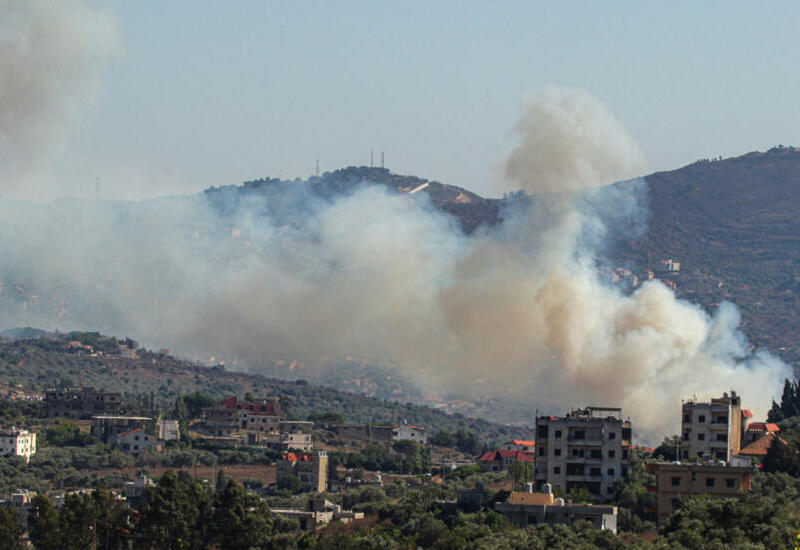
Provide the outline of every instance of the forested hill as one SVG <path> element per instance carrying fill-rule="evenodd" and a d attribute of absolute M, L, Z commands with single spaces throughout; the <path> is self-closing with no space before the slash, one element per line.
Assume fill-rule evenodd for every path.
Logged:
<path fill-rule="evenodd" d="M 171 410 L 178 395 L 199 392 L 218 398 L 234 394 L 243 396 L 248 393 L 279 396 L 287 404 L 291 418 L 305 419 L 312 413 L 340 412 L 348 422 L 395 423 L 406 421 L 428 427 L 431 434 L 441 430 L 456 432 L 460 430 L 472 432 L 486 443 L 498 443 L 512 438 L 531 439 L 532 433 L 528 430 L 440 412 L 429 407 L 364 396 L 308 383 L 304 380 L 290 381 L 225 370 L 222 366 L 208 367 L 175 358 L 165 351 L 155 352 L 146 350 L 130 339 L 119 339 L 89 332 L 79 332 L 56 334 L 30 329 L 0 333 L 0 382 L 36 389 L 55 387 L 77 387 L 80 377 L 84 386 L 122 392 L 129 401 L 149 402 L 151 391 L 163 410 Z"/>
<path fill-rule="evenodd" d="M 734 301 L 742 311 L 744 328 L 752 344 L 771 350 L 796 366 L 800 366 L 800 148 L 777 147 L 763 153 L 756 152 L 724 160 L 703 160 L 674 171 L 656 173 L 645 177 L 649 190 L 650 216 L 646 233 L 637 239 L 624 241 L 617 249 L 617 257 L 631 261 L 638 267 L 648 266 L 658 272 L 664 258 L 680 262 L 680 271 L 661 275 L 675 282 L 677 294 L 713 310 L 722 300 Z"/>

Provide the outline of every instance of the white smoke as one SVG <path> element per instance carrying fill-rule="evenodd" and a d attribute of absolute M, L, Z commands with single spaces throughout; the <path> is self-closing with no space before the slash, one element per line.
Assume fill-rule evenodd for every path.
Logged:
<path fill-rule="evenodd" d="M 229 189 L 203 196 L 132 203 L 65 201 L 44 205 L 4 201 L 0 209 L 0 324 L 91 329 L 130 335 L 146 343 L 207 356 L 232 357 L 256 367 L 294 358 L 316 366 L 352 355 L 371 363 L 396 365 L 427 388 L 450 388 L 473 394 L 515 390 L 526 395 L 530 408 L 560 412 L 573 405 L 621 406 L 632 419 L 636 432 L 651 443 L 678 429 L 681 397 L 718 395 L 733 388 L 743 395 L 744 405 L 763 415 L 789 368 L 766 354 L 749 355 L 734 306 L 726 304 L 712 317 L 654 280 L 630 294 L 599 281 L 594 258 L 607 233 L 643 220 L 642 182 L 594 190 L 594 186 L 633 174 L 642 165 L 638 148 L 601 103 L 583 93 L 550 91 L 529 101 L 519 125 L 521 142 L 507 160 L 510 178 L 534 194 L 509 203 L 496 227 L 484 227 L 471 236 L 461 235 L 452 218 L 433 207 L 422 193 L 402 196 L 377 185 L 366 185 L 327 201 L 300 184 L 285 189 L 284 198 L 256 193 L 242 202 L 242 193 Z"/>
<path fill-rule="evenodd" d="M 103 67 L 120 44 L 114 17 L 92 3 L 79 0 L 36 1 L 16 0 L 0 0 L 0 115 L 0 186 L 6 191 L 31 196 L 23 187 L 40 185 L 43 169 L 60 150 L 96 93 Z"/>

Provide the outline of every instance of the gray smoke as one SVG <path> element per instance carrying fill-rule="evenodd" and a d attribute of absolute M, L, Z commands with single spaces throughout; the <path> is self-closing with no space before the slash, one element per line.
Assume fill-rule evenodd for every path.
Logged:
<path fill-rule="evenodd" d="M 641 156 L 632 139 L 598 101 L 580 92 L 551 90 L 530 100 L 518 125 L 520 142 L 506 162 L 510 181 L 533 194 L 510 203 L 500 225 L 463 236 L 452 218 L 432 206 L 423 192 L 409 196 L 368 184 L 326 200 L 299 183 L 280 197 L 252 193 L 245 201 L 235 188 L 193 197 L 134 203 L 61 201 L 44 205 L 5 201 L 0 208 L 0 324 L 93 329 L 134 336 L 150 346 L 164 345 L 187 354 L 232 358 L 253 368 L 267 368 L 277 361 L 299 360 L 309 365 L 324 365 L 352 356 L 371 363 L 396 366 L 428 389 L 456 389 L 472 394 L 510 393 L 541 410 L 559 412 L 572 405 L 593 404 L 623 407 L 644 439 L 653 443 L 678 429 L 680 399 L 695 394 L 706 398 L 734 388 L 742 394 L 746 406 L 761 416 L 790 369 L 769 354 L 749 354 L 734 305 L 726 304 L 712 317 L 653 280 L 630 294 L 601 282 L 596 270 L 596 252 L 608 233 L 644 220 L 643 181 L 599 189 L 595 185 L 631 175 L 641 168 Z"/>
<path fill-rule="evenodd" d="M 87 2 L 76 0 L 47 1 L 0 0 L 0 119 L 0 190 L 33 197 L 25 191 L 28 186 L 41 186 L 45 166 L 61 148 L 97 91 L 100 74 L 108 59 L 118 49 L 119 41 L 115 20 L 109 14 Z"/>

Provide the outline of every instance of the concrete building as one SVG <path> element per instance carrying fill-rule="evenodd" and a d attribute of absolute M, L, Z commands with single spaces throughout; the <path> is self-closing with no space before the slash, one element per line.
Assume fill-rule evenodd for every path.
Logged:
<path fill-rule="evenodd" d="M 12 493 L 10 503 L 17 512 L 19 524 L 26 530 L 28 529 L 28 520 L 32 507 L 32 500 L 38 493 L 28 491 L 26 488 L 22 490 L 18 490 Z"/>
<path fill-rule="evenodd" d="M 654 511 L 658 523 L 662 524 L 674 511 L 682 497 L 701 494 L 716 498 L 732 497 L 740 491 L 750 491 L 750 480 L 754 468 L 747 466 L 732 466 L 715 464 L 691 463 L 650 462 L 645 465 L 647 470 L 655 473 L 655 484 L 647 489 L 656 495 L 656 507 Z"/>
<path fill-rule="evenodd" d="M 771 435 L 776 435 L 780 430 L 779 426 L 775 423 L 754 422 L 749 424 L 744 431 L 741 445 L 742 447 L 747 446 L 764 437 Z"/>
<path fill-rule="evenodd" d="M 0 431 L 0 456 L 19 456 L 24 457 L 26 462 L 29 462 L 31 456 L 35 455 L 36 451 L 36 433 L 25 430 L 12 427 L 6 430 Z"/>
<path fill-rule="evenodd" d="M 695 399 L 684 402 L 682 406 L 682 438 L 680 448 L 680 459 L 703 458 L 710 458 L 727 461 L 739 452 L 741 446 L 742 426 L 743 413 L 741 407 L 741 399 L 734 391 L 730 395 L 725 392 L 721 398 L 713 398 L 709 401 L 702 402 Z"/>
<path fill-rule="evenodd" d="M 534 460 L 529 454 L 523 451 L 500 449 L 501 450 L 488 451 L 481 455 L 477 460 L 482 472 L 498 472 L 510 469 L 514 463 L 519 462 L 533 464 Z"/>
<path fill-rule="evenodd" d="M 617 525 L 617 507 L 608 505 L 574 504 L 566 504 L 563 499 L 557 498 L 548 490 L 549 485 L 545 483 L 545 492 L 539 493 L 533 492 L 533 485 L 528 483 L 525 492 L 512 492 L 507 502 L 495 504 L 495 511 L 504 515 L 511 525 L 520 528 L 545 524 L 550 525 L 564 524 L 571 525 L 580 521 L 589 521 L 597 530 L 609 530 L 616 533 Z"/>
<path fill-rule="evenodd" d="M 536 455 L 535 478 L 538 488 L 548 482 L 568 494 L 571 490 L 585 488 L 596 498 L 607 498 L 612 496 L 614 483 L 620 478 L 627 477 L 630 465 L 631 421 L 623 419 L 620 408 L 588 407 L 583 409 L 574 410 L 564 417 L 542 416 L 536 420 Z"/>
<path fill-rule="evenodd" d="M 106 392 L 89 387 L 60 390 L 46 390 L 44 399 L 46 415 L 50 418 L 58 417 L 78 419 L 83 418 L 89 418 L 96 415 L 117 415 L 121 413 L 122 401 L 120 392 Z"/>
<path fill-rule="evenodd" d="M 394 424 L 392 432 L 392 440 L 395 441 L 406 440 L 415 441 L 423 445 L 427 444 L 427 428 L 420 426 L 416 426 L 404 423 L 400 424 Z"/>
<path fill-rule="evenodd" d="M 319 451 L 313 454 L 299 454 L 290 452 L 283 455 L 277 464 L 277 481 L 280 482 L 284 477 L 292 475 L 298 478 L 301 483 L 301 490 L 305 492 L 325 492 L 327 485 L 328 461 L 327 453 L 323 451 Z"/>
<path fill-rule="evenodd" d="M 113 443 L 116 436 L 122 433 L 137 429 L 142 429 L 147 430 L 150 426 L 152 419 L 148 417 L 124 416 L 108 416 L 103 415 L 92 417 L 92 434 L 104 443 Z"/>
<path fill-rule="evenodd" d="M 313 422 L 309 421 L 283 421 L 279 423 L 280 429 L 280 445 L 282 450 L 296 450 L 306 452 L 313 450 Z"/>
<path fill-rule="evenodd" d="M 178 420 L 173 420 L 159 419 L 156 424 L 157 432 L 157 439 L 165 441 L 180 440 L 180 429 Z"/>
<path fill-rule="evenodd" d="M 313 499 L 308 502 L 307 510 L 293 509 L 271 509 L 270 512 L 277 515 L 294 518 L 298 519 L 303 530 L 310 532 L 315 532 L 317 528 L 325 525 L 334 520 L 339 520 L 343 525 L 355 520 L 364 518 L 364 513 L 345 510 L 339 505 L 324 499 Z"/>
<path fill-rule="evenodd" d="M 506 450 L 516 450 L 524 452 L 532 457 L 535 455 L 535 444 L 536 444 L 534 440 L 510 440 L 502 444 L 501 449 Z"/>
<path fill-rule="evenodd" d="M 137 456 L 143 452 L 151 450 L 161 451 L 161 446 L 158 440 L 141 428 L 137 428 L 126 432 L 119 433 L 113 436 L 111 443 L 118 449 L 124 452 Z"/>
<path fill-rule="evenodd" d="M 349 424 L 335 425 L 331 428 L 339 437 L 377 443 L 390 443 L 402 440 L 408 440 L 415 441 L 423 445 L 427 444 L 427 428 L 420 426 L 416 426 L 405 423 L 385 425 L 355 424 Z"/>
<path fill-rule="evenodd" d="M 247 430 L 261 432 L 278 432 L 281 416 L 281 406 L 278 398 L 274 397 L 248 401 L 240 401 L 235 395 L 219 401 L 215 406 L 209 408 L 204 411 L 206 429 L 212 434 L 220 436 L 230 436 L 240 430 Z"/>

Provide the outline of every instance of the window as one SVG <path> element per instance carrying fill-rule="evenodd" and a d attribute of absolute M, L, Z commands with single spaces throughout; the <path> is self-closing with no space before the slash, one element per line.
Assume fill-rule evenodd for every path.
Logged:
<path fill-rule="evenodd" d="M 608 453 L 608 457 L 610 458 L 614 458 L 615 456 L 615 450 L 609 450 Z"/>
<path fill-rule="evenodd" d="M 699 415 L 698 418 L 698 422 L 701 423 L 705 423 L 705 416 L 703 415 Z"/>
<path fill-rule="evenodd" d="M 727 478 L 726 481 L 726 487 L 730 488 L 734 488 L 736 485 L 736 480 L 733 478 Z"/>
<path fill-rule="evenodd" d="M 594 467 L 590 469 L 590 476 L 597 477 L 601 476 L 601 472 L 600 468 L 599 468 Z"/>
<path fill-rule="evenodd" d="M 555 438 L 561 438 L 562 436 L 562 431 L 560 430 L 555 430 Z"/>
<path fill-rule="evenodd" d="M 553 473 L 556 474 L 560 474 L 560 467 L 557 466 L 553 468 Z"/>
<path fill-rule="evenodd" d="M 717 435 L 717 441 L 726 442 L 728 441 L 728 437 L 727 434 L 719 433 L 715 435 Z"/>
<path fill-rule="evenodd" d="M 608 439 L 611 440 L 617 439 L 616 438 L 616 432 L 610 432 L 608 435 Z"/>
<path fill-rule="evenodd" d="M 690 434 L 689 432 L 685 432 L 683 435 L 683 439 L 684 441 L 688 441 L 690 438 Z"/>
<path fill-rule="evenodd" d="M 602 458 L 602 454 L 601 450 L 597 449 L 592 449 L 590 452 L 590 457 L 593 458 Z"/>
<path fill-rule="evenodd" d="M 624 459 L 628 459 L 629 452 L 627 449 L 623 449 L 622 452 L 622 458 Z"/>
<path fill-rule="evenodd" d="M 615 469 L 613 468 L 608 468 L 607 471 L 607 475 L 612 476 L 616 475 L 615 474 Z"/>
<path fill-rule="evenodd" d="M 706 479 L 706 487 L 714 487 L 715 481 L 715 479 L 710 477 L 709 477 L 707 478 Z"/>
<path fill-rule="evenodd" d="M 705 434 L 701 433 L 697 435 L 697 437 L 699 441 L 703 441 L 705 438 Z"/>
<path fill-rule="evenodd" d="M 691 423 L 691 415 L 689 414 L 684 414 L 683 418 L 683 422 L 686 423 Z"/>
<path fill-rule="evenodd" d="M 538 455 L 541 456 L 545 456 L 546 449 L 543 447 L 539 447 L 538 451 Z"/>
<path fill-rule="evenodd" d="M 671 507 L 674 511 L 679 505 L 679 499 L 675 498 L 672 498 L 670 502 Z"/>
<path fill-rule="evenodd" d="M 679 486 L 680 484 L 680 477 L 676 477 L 671 477 L 671 485 L 674 486 Z"/>
<path fill-rule="evenodd" d="M 561 456 L 561 449 L 558 448 L 554 450 L 554 456 Z"/>

